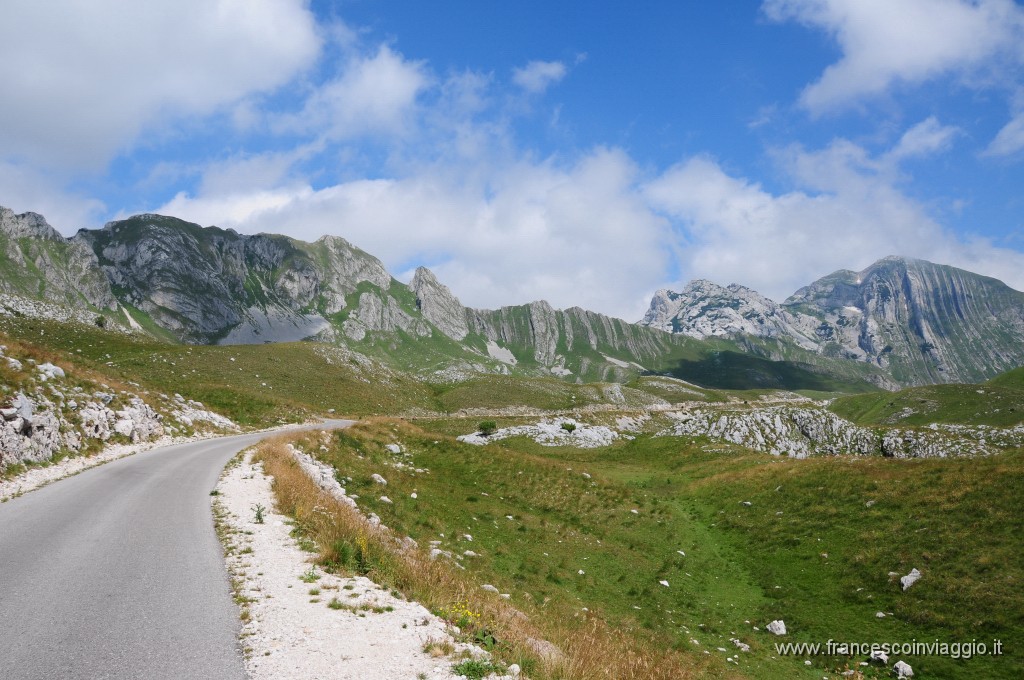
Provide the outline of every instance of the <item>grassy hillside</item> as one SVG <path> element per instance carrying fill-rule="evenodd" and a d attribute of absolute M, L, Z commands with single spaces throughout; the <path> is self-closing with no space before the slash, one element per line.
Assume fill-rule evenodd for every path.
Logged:
<path fill-rule="evenodd" d="M 906 389 L 895 393 L 881 393 L 842 397 L 833 402 L 830 407 L 836 414 L 860 424 L 892 424 L 925 425 L 935 422 L 944 423 L 980 424 L 1002 427 L 1010 427 L 1024 422 L 1024 369 L 1016 369 L 979 385 L 937 385 Z"/>
<path fill-rule="evenodd" d="M 472 582 L 493 584 L 524 606 L 598 615 L 620 630 L 703 661 L 707 650 L 719 665 L 751 678 L 816 678 L 857 666 L 861 660 L 836 657 L 778 658 L 774 642 L 963 640 L 1000 638 L 1010 650 L 1024 642 L 1024 599 L 1020 592 L 1024 538 L 1016 517 L 1024 487 L 1024 454 L 1017 452 L 982 460 L 778 459 L 722 444 L 644 436 L 603 449 L 548 448 L 520 437 L 480 447 L 461 444 L 440 433 L 397 422 L 380 422 L 337 434 L 322 459 L 334 465 L 365 511 L 376 512 L 385 524 L 425 545 L 431 541 L 458 556 Z M 1024 670 L 1020 657 L 972 658 L 906 657 L 920 678 L 1018 678 Z M 888 572 L 906 573 L 920 568 L 924 578 L 905 594 Z M 766 623 L 783 618 L 791 634 L 779 639 L 765 632 Z M 386 477 L 389 503 L 376 500 L 382 491 L 369 477 L 376 472 Z M 388 443 L 400 443 L 407 453 L 396 455 L 384 449 Z M 740 654 L 731 639 L 749 644 L 753 651 Z M 870 670 L 867 677 L 888 677 L 881 670 Z M 458 430 L 438 424 L 430 430 Z"/>
<path fill-rule="evenodd" d="M 195 346 L 170 344 L 106 331 L 94 327 L 18 318 L 0 324 L 0 344 L 6 336 L 28 345 L 47 349 L 58 363 L 71 364 L 123 383 L 138 383 L 144 387 L 197 400 L 245 425 L 264 425 L 325 415 L 330 408 L 340 415 L 358 416 L 376 413 L 395 413 L 414 406 L 432 405 L 430 389 L 410 377 L 375 365 L 365 366 L 352 354 L 331 346 L 303 343 L 231 346 Z"/>
<path fill-rule="evenodd" d="M 595 404 L 611 404 L 638 409 L 667 397 L 669 401 L 722 400 L 724 395 L 679 383 L 669 378 L 643 377 L 627 386 L 599 383 L 579 385 L 552 378 L 473 374 L 457 382 L 429 383 L 389 367 L 389 355 L 396 351 L 382 341 L 371 359 L 331 345 L 306 342 L 226 346 L 184 345 L 110 331 L 89 325 L 0 316 L 0 343 L 15 341 L 48 354 L 56 363 L 92 372 L 100 379 L 126 384 L 135 383 L 159 392 L 174 393 L 199 401 L 245 425 L 266 425 L 324 415 L 332 408 L 337 415 L 399 414 L 414 408 L 446 413 L 467 409 L 498 409 L 521 406 L 536 409 L 573 409 Z M 438 354 L 423 354 L 413 362 L 420 371 L 430 360 L 444 366 L 443 353 L 455 345 L 445 339 L 438 341 Z"/>

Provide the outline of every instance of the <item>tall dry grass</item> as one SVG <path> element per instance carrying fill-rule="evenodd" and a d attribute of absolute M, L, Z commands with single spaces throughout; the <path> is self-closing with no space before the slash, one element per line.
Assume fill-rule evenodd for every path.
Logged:
<path fill-rule="evenodd" d="M 595 615 L 584 618 L 574 613 L 546 608 L 541 612 L 525 612 L 469 581 L 467 575 L 444 560 L 432 560 L 423 547 L 411 547 L 389 531 L 372 525 L 357 511 L 322 491 L 302 470 L 291 453 L 286 436 L 263 441 L 254 457 L 271 477 L 278 510 L 294 518 L 302 533 L 317 544 L 321 564 L 338 565 L 345 545 L 353 546 L 353 571 L 361 571 L 379 584 L 393 589 L 435 611 L 447 610 L 457 603 L 477 615 L 464 633 L 489 632 L 499 643 L 493 653 L 507 663 L 519 663 L 529 677 L 539 680 L 684 680 L 707 675 L 712 670 L 710 662 L 700 661 L 610 627 Z"/>

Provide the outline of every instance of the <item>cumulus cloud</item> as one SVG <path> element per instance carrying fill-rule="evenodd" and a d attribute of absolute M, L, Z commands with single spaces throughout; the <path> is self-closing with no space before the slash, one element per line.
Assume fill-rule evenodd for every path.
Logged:
<path fill-rule="evenodd" d="M 688 246 L 683 252 L 681 267 L 689 276 L 709 278 L 721 283 L 737 282 L 780 300 L 816 278 L 839 269 L 861 269 L 885 255 L 905 255 L 953 265 L 999 277 L 1019 289 L 1024 288 L 1024 253 L 994 246 L 983 239 L 961 239 L 933 219 L 921 204 L 904 194 L 895 183 L 891 162 L 897 151 L 921 153 L 943 147 L 935 141 L 945 136 L 924 134 L 935 126 L 926 121 L 926 128 L 912 129 L 887 156 L 876 158 L 849 140 L 837 140 L 822 150 L 808 151 L 796 146 L 777 154 L 801 189 L 776 194 L 745 178 L 731 176 L 710 157 L 697 157 L 678 164 L 647 185 L 645 193 L 651 205 L 678 223 L 687 232 Z"/>
<path fill-rule="evenodd" d="M 487 307 L 545 299 L 558 307 L 581 306 L 632 319 L 640 318 L 649 300 L 645 296 L 661 284 L 670 263 L 666 245 L 673 237 L 668 221 L 648 210 L 637 188 L 640 178 L 635 164 L 620 150 L 598 148 L 568 164 L 522 161 L 499 167 L 477 168 L 472 174 L 455 167 L 434 167 L 404 178 L 351 181 L 316 190 L 307 185 L 221 195 L 179 196 L 158 210 L 201 223 L 233 227 L 244 232 L 271 231 L 311 241 L 325 233 L 339 234 L 382 260 L 397 274 L 422 263 L 432 267 L 467 305 Z"/>
<path fill-rule="evenodd" d="M 943 74 L 968 75 L 986 66 L 996 68 L 998 59 L 1007 58 L 1018 64 L 1024 55 L 1024 9 L 1010 0 L 804 0 L 764 0 L 763 9 L 769 18 L 779 22 L 793 20 L 825 31 L 835 38 L 842 52 L 840 60 L 827 67 L 819 79 L 801 93 L 800 103 L 815 115 L 849 106 L 867 96 L 877 95 L 900 83 L 917 84 Z"/>
<path fill-rule="evenodd" d="M 340 75 L 315 89 L 299 112 L 278 117 L 274 124 L 278 131 L 305 133 L 313 132 L 327 139 L 349 139 L 368 134 L 404 135 L 408 131 L 417 97 L 428 84 L 428 77 L 422 62 L 409 61 L 386 45 L 381 45 L 374 54 L 351 58 L 343 55 Z"/>
<path fill-rule="evenodd" d="M 280 86 L 316 60 L 321 43 L 313 16 L 304 0 L 252 3 L 245 0 L 156 0 L 129 4 L 115 0 L 96 0 L 88 3 L 58 0 L 43 2 L 7 2 L 0 4 L 0 23 L 8 28 L 0 45 L 0 86 L 6 94 L 0 109 L 0 146 L 6 156 L 37 164 L 97 168 L 138 139 L 142 131 L 180 115 L 206 115 L 252 94 Z"/>
<path fill-rule="evenodd" d="M 513 82 L 527 92 L 537 94 L 544 92 L 547 88 L 563 79 L 567 73 L 566 65 L 559 61 L 530 61 L 526 66 L 515 68 L 513 72 Z"/>

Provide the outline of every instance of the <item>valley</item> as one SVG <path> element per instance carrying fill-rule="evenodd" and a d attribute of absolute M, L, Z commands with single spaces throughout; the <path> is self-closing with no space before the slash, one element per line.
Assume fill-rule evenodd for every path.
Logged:
<path fill-rule="evenodd" d="M 1001 640 L 1005 656 L 900 655 L 923 678 L 1012 678 L 1024 673 L 1017 650 L 1024 641 L 1019 500 L 1024 490 L 1024 393 L 1021 376 L 1018 293 L 953 269 L 893 257 L 861 275 L 840 274 L 805 289 L 781 306 L 744 289 L 697 282 L 683 295 L 659 293 L 642 325 L 537 303 L 491 311 L 467 309 L 427 270 L 419 269 L 408 286 L 390 278 L 378 261 L 340 240 L 303 244 L 271 236 L 244 237 L 144 215 L 68 241 L 40 237 L 45 221 L 7 214 L 5 275 L 0 307 L 0 398 L 4 412 L 0 475 L 9 483 L 68 459 L 87 459 L 115 446 L 150 446 L 164 436 L 199 437 L 333 418 L 359 420 L 348 430 L 295 432 L 260 446 L 252 460 L 274 479 L 275 505 L 316 567 L 339 578 L 364 577 L 430 609 L 459 644 L 483 645 L 495 669 L 516 666 L 529 678 L 647 677 L 890 677 L 896 654 L 882 665 L 861 654 L 781 654 L 777 643 Z M 184 250 L 213 267 L 204 273 L 187 272 L 173 254 Z M 899 304 L 879 293 L 895 275 L 910 282 Z M 313 516 L 327 502 L 316 484 L 334 489 L 331 523 Z M 856 323 L 839 324 L 834 307 L 862 309 Z M 60 256 L 84 263 L 70 283 Z M 300 458 L 317 467 L 316 480 L 295 472 Z M 168 236 L 179 239 L 173 248 L 137 245 Z M 190 288 L 193 278 L 228 287 L 217 291 Z M 917 569 L 921 581 L 904 590 L 899 579 Z M 980 329 L 979 314 L 990 314 L 996 325 Z M 963 312 L 984 298 L 987 312 Z M 767 631 L 781 619 L 785 636 Z"/>

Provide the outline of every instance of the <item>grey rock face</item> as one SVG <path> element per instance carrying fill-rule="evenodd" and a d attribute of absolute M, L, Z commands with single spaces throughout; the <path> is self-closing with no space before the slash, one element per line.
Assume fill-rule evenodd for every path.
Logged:
<path fill-rule="evenodd" d="M 439 282 L 430 270 L 419 266 L 409 287 L 416 296 L 417 306 L 425 319 L 431 323 L 447 336 L 457 341 L 463 340 L 468 334 L 467 310 L 448 288 Z"/>
<path fill-rule="evenodd" d="M 1024 293 L 1015 291 L 996 280 L 951 267 L 908 258 L 888 257 L 859 272 L 839 271 L 801 289 L 780 305 L 742 286 L 732 285 L 726 288 L 704 281 L 693 281 L 680 293 L 659 290 L 641 324 L 698 338 L 719 337 L 781 339 L 823 355 L 869 363 L 884 369 L 901 385 L 979 381 L 1024 363 Z"/>
<path fill-rule="evenodd" d="M 838 272 L 796 292 L 785 304 L 792 308 L 804 309 L 823 319 L 823 342 L 836 342 L 889 370 L 896 379 L 907 384 L 946 382 L 970 382 L 987 378 L 1024 363 L 1024 345 L 1020 342 L 1024 329 L 1024 295 L 996 280 L 951 267 L 906 258 L 888 257 L 859 273 Z"/>
<path fill-rule="evenodd" d="M 346 308 L 346 299 L 364 281 L 387 291 L 392 279 L 381 263 L 338 237 L 324 237 L 312 245 L 280 236 L 262 234 L 249 236 L 213 227 L 205 228 L 173 218 L 156 215 L 143 215 L 108 224 L 100 231 L 81 230 L 76 238 L 94 251 L 106 276 L 125 301 L 149 314 L 160 325 L 187 342 L 211 342 L 228 335 L 234 328 L 244 327 L 236 336 L 276 336 L 267 326 L 267 319 L 283 319 L 294 328 L 321 330 L 320 314 L 334 314 Z"/>
<path fill-rule="evenodd" d="M 39 298 L 78 307 L 84 303 L 100 309 L 115 309 L 116 302 L 107 279 L 99 269 L 97 259 L 90 249 L 75 241 L 65 239 L 40 215 L 33 213 L 15 214 L 7 208 L 0 207 L 0 258 L 7 259 L 9 271 L 0 277 L 0 293 Z"/>
<path fill-rule="evenodd" d="M 641 324 L 670 332 L 682 333 L 698 339 L 713 337 L 730 337 L 741 334 L 773 338 L 789 338 L 805 349 L 817 349 L 819 342 L 814 332 L 819 322 L 807 315 L 791 312 L 784 307 L 748 288 L 734 284 L 724 287 L 705 280 L 694 280 L 678 293 L 662 289 L 656 293 L 650 307 Z"/>

